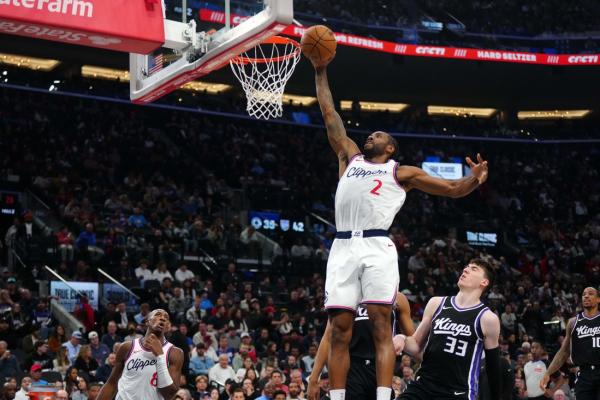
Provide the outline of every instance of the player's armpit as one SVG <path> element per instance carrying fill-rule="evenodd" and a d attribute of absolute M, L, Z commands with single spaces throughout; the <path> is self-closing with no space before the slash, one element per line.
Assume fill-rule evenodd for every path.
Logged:
<path fill-rule="evenodd" d="M 120 345 L 117 351 L 115 364 L 107 381 L 102 387 L 97 397 L 97 400 L 113 400 L 116 395 L 118 387 L 118 382 L 121 377 L 124 368 L 125 362 L 133 345 L 133 342 L 129 341 Z"/>

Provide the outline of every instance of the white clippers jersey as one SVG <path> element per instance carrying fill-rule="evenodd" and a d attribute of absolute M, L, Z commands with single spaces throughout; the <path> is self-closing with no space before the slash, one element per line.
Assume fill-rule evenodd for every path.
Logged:
<path fill-rule="evenodd" d="M 125 364 L 122 375 L 118 382 L 118 390 L 116 400 L 164 400 L 162 395 L 158 392 L 157 385 L 156 359 L 152 352 L 141 344 L 140 339 L 135 339 Z M 173 346 L 168 340 L 163 346 L 163 353 L 167 355 L 167 361 L 169 356 L 169 351 Z"/>
<path fill-rule="evenodd" d="M 337 231 L 347 231 L 377 229 L 387 230 L 393 222 L 395 216 L 402 206 L 406 198 L 406 192 L 398 182 L 395 175 L 397 163 L 391 160 L 383 164 L 372 163 L 365 160 L 361 153 L 352 158 L 340 179 L 337 188 L 335 202 L 335 214 Z"/>

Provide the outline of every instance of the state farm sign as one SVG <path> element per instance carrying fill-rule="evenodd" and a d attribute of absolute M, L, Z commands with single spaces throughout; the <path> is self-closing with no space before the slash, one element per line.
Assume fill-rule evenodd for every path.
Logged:
<path fill-rule="evenodd" d="M 4 33 L 108 49 L 134 53 L 147 54 L 164 43 L 164 29 L 163 12 L 160 3 L 153 0 L 0 0 L 0 32 Z"/>

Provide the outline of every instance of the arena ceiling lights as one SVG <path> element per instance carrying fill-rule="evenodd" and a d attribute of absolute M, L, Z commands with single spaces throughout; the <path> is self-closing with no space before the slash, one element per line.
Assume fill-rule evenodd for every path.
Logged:
<path fill-rule="evenodd" d="M 16 67 L 40 71 L 51 71 L 57 67 L 60 63 L 60 61 L 52 59 L 37 58 L 12 54 L 0 53 L 0 64 L 4 64 Z"/>
<path fill-rule="evenodd" d="M 399 113 L 403 111 L 409 105 L 404 103 L 394 103 L 374 102 L 360 101 L 359 103 L 362 111 L 369 112 L 382 112 Z M 342 110 L 352 110 L 352 100 L 342 100 L 340 103 Z"/>
<path fill-rule="evenodd" d="M 284 104 L 288 104 L 296 106 L 310 106 L 313 104 L 317 101 L 316 97 L 308 96 L 294 95 L 288 94 L 284 94 L 282 100 Z"/>
<path fill-rule="evenodd" d="M 524 120 L 525 119 L 572 119 L 583 118 L 589 114 L 592 110 L 552 110 L 548 111 L 518 111 L 518 119 Z"/>
<path fill-rule="evenodd" d="M 427 107 L 428 115 L 450 116 L 459 117 L 474 117 L 487 118 L 491 116 L 498 111 L 497 109 L 489 108 L 479 108 L 461 107 L 441 106 L 437 106 L 431 105 Z"/>
<path fill-rule="evenodd" d="M 81 69 L 82 76 L 87 78 L 111 80 L 122 82 L 129 82 L 130 76 L 129 71 L 125 70 L 114 69 L 94 66 L 84 65 Z M 205 92 L 209 94 L 218 94 L 231 89 L 231 85 L 215 83 L 210 83 L 198 81 L 191 81 L 182 86 L 181 89 L 197 92 Z"/>

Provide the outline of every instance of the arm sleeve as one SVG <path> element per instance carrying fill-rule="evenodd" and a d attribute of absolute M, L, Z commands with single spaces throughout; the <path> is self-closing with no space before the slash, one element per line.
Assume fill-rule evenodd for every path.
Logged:
<path fill-rule="evenodd" d="M 499 347 L 492 349 L 486 349 L 485 352 L 486 369 L 488 378 L 488 382 L 491 396 L 493 400 L 497 400 L 501 399 L 501 389 L 502 391 L 501 382 L 500 359 L 500 352 Z"/>

